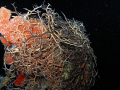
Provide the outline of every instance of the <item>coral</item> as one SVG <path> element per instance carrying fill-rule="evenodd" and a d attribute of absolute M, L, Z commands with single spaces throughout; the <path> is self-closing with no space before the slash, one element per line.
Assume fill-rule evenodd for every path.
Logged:
<path fill-rule="evenodd" d="M 5 46 L 5 53 L 4 58 L 6 77 L 11 79 L 5 82 L 1 82 L 1 84 L 0 89 L 4 86 L 9 90 L 15 90 L 19 89 L 24 90 L 29 90 L 33 89 L 38 90 L 72 90 L 70 89 L 77 90 L 84 90 L 88 89 L 92 86 L 94 85 L 95 77 L 97 74 L 96 70 L 95 72 L 96 62 L 96 58 L 91 47 L 90 46 L 90 42 L 85 32 L 86 31 L 84 26 L 82 22 L 72 19 L 74 20 L 67 19 L 63 13 L 65 20 L 60 17 L 58 13 L 54 12 L 50 6 L 50 4 L 47 5 L 43 5 L 34 7 L 34 9 L 32 10 L 25 9 L 28 11 L 26 14 L 20 14 L 16 11 L 16 7 L 15 10 L 16 16 L 10 16 L 13 12 L 9 10 L 4 7 L 1 7 L 0 12 L 0 33 L 2 34 L 1 39 L 0 37 L 1 41 Z M 43 9 L 46 12 L 42 13 Z"/>

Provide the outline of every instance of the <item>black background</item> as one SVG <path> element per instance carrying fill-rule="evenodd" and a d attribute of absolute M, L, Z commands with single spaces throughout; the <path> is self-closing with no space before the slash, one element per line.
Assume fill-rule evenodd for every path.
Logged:
<path fill-rule="evenodd" d="M 99 78 L 96 78 L 96 82 L 94 86 L 94 87 L 91 88 L 91 90 L 120 90 L 120 59 L 120 34 L 120 10 L 120 1 L 118 0 L 46 0 L 46 4 L 49 3 L 53 6 L 51 7 L 62 16 L 61 12 L 63 12 L 66 16 L 66 17 L 70 19 L 74 18 L 75 19 L 83 22 L 87 31 L 87 33 L 91 42 L 91 46 L 94 50 L 94 52 L 97 57 L 97 64 L 98 74 Z M 18 11 L 21 12 L 25 13 L 26 11 L 22 8 L 27 8 L 32 10 L 33 6 L 33 5 L 37 4 L 38 6 L 42 4 L 43 0 L 0 0 L 0 7 L 3 6 L 7 6 L 5 7 L 13 11 L 14 11 L 14 9 L 12 5 L 11 5 L 14 1 Z M 0 68 L 4 67 L 3 66 L 3 59 L 4 49 L 3 51 L 4 46 L 0 43 Z M 0 69 L 0 74 L 4 75 L 3 71 L 4 70 Z"/>

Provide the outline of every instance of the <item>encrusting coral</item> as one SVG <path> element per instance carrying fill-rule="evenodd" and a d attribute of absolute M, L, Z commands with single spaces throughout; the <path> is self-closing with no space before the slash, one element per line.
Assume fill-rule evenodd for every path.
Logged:
<path fill-rule="evenodd" d="M 34 7 L 34 9 L 32 10 L 25 9 L 28 11 L 26 14 L 21 14 L 16 11 L 16 7 L 15 10 L 16 16 L 10 16 L 13 12 L 9 10 L 4 7 L 1 7 L 0 12 L 0 32 L 2 35 L 0 38 L 2 43 L 5 45 L 5 53 L 4 57 L 5 69 L 6 75 L 1 82 L 0 87 L 1 88 L 5 87 L 8 90 L 19 90 L 17 89 L 26 90 L 61 90 L 84 90 L 88 89 L 92 86 L 94 85 L 95 77 L 97 73 L 95 70 L 96 64 L 96 58 L 91 47 L 90 46 L 90 42 L 85 32 L 86 31 L 84 27 L 82 22 L 74 20 L 70 20 L 66 18 L 64 14 L 65 20 L 64 20 L 60 17 L 58 13 L 54 12 L 50 6 L 50 4 L 46 5 L 43 5 Z M 42 11 L 47 11 L 43 14 Z"/>

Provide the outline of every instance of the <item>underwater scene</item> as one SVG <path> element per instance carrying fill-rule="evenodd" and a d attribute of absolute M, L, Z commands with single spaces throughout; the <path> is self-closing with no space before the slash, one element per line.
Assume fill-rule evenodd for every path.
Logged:
<path fill-rule="evenodd" d="M 3 7 L 0 8 L 0 39 L 4 46 L 5 53 L 4 54 L 4 64 L 5 76 L 1 76 L 0 79 L 0 89 L 3 90 L 59 90 L 87 90 L 94 85 L 97 72 L 95 69 L 96 65 L 97 67 L 96 61 L 96 57 L 94 54 L 93 50 L 90 45 L 90 41 L 86 33 L 86 30 L 84 25 L 83 22 L 73 19 L 68 19 L 63 12 L 63 17 L 62 17 L 56 12 L 52 8 L 50 4 L 45 5 L 45 4 L 39 5 L 41 6 L 36 6 L 31 10 L 30 10 L 26 8 L 25 7 L 26 13 L 19 13 L 16 8 L 16 7 L 13 3 L 14 11 L 11 11 L 9 8 Z"/>

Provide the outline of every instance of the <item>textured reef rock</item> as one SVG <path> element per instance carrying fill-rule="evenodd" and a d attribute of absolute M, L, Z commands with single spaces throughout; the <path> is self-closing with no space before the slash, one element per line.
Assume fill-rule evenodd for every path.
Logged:
<path fill-rule="evenodd" d="M 93 86 L 95 81 L 95 77 L 97 73 L 95 70 L 96 64 L 96 58 L 91 47 L 90 46 L 90 42 L 85 32 L 86 31 L 84 26 L 82 22 L 72 19 L 74 20 L 67 19 L 63 13 L 64 19 L 61 18 L 58 13 L 54 12 L 50 6 L 50 4 L 47 5 L 43 5 L 34 7 L 34 9 L 32 10 L 25 9 L 29 12 L 25 14 L 18 13 L 15 7 L 15 12 L 13 12 L 12 11 L 5 8 L 6 7 L 1 7 L 0 12 L 0 33 L 2 34 L 0 38 L 2 43 L 5 45 L 4 63 L 6 76 L 0 78 L 0 88 L 6 88 L 6 90 L 61 90 L 86 90 Z M 17 15 L 15 16 L 11 15 L 14 13 Z"/>

